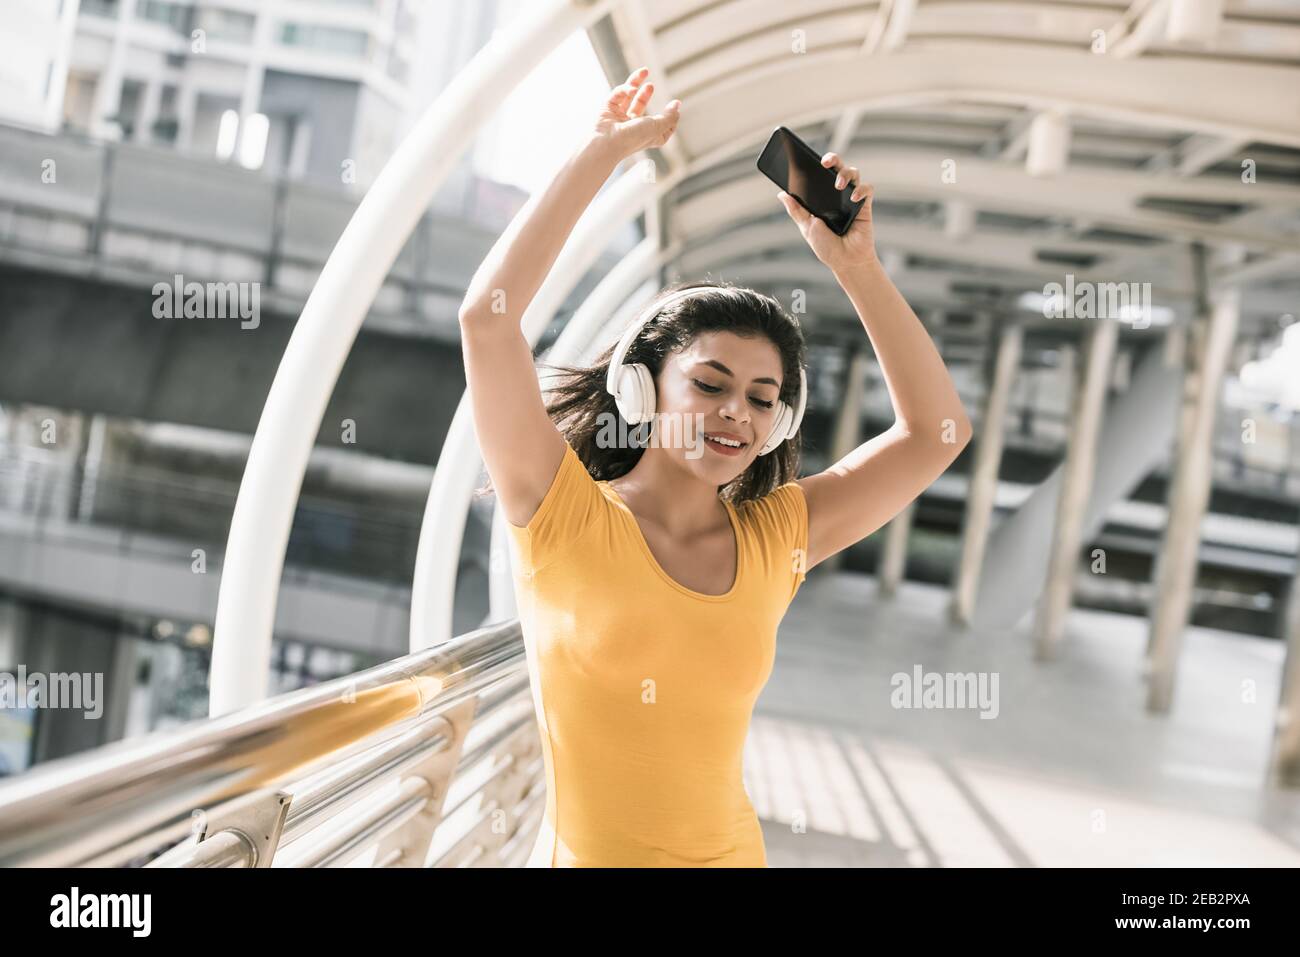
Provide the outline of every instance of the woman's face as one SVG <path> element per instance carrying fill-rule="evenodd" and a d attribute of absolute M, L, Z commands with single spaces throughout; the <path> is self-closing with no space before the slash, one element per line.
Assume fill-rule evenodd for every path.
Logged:
<path fill-rule="evenodd" d="M 782 383 L 782 364 L 778 348 L 764 336 L 743 337 L 729 331 L 703 332 L 683 351 L 670 354 L 656 380 L 658 440 L 664 451 L 705 482 L 723 486 L 739 475 L 755 460 L 776 419 L 776 405 Z M 719 435 L 745 443 L 738 449 L 728 448 L 705 438 Z"/>

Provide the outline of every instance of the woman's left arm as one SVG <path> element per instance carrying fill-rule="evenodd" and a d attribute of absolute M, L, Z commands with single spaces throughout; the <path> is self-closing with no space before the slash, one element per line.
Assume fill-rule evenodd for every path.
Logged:
<path fill-rule="evenodd" d="M 872 186 L 859 183 L 857 168 L 846 167 L 835 153 L 825 154 L 822 163 L 838 172 L 837 185 L 856 184 L 852 198 L 868 200 L 842 238 L 782 191 L 780 199 L 819 259 L 830 268 L 856 310 L 874 350 L 891 399 L 896 422 L 890 428 L 861 445 L 822 472 L 797 480 L 805 493 L 809 515 L 807 569 L 876 531 L 900 512 L 945 471 L 972 437 L 971 424 L 947 369 L 929 334 L 889 277 L 876 256 L 871 219 Z"/>

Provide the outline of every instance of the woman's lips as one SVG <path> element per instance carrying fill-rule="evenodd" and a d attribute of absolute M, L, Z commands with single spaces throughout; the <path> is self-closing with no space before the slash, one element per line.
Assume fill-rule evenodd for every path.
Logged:
<path fill-rule="evenodd" d="M 715 441 L 707 436 L 705 436 L 705 445 L 719 454 L 734 457 L 744 453 L 746 446 L 735 447 L 726 445 Z"/>

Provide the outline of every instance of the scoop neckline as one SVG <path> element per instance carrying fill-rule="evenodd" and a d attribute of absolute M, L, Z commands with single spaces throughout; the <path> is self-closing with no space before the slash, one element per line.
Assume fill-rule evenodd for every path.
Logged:
<path fill-rule="evenodd" d="M 724 499 L 720 499 L 725 507 L 732 527 L 736 545 L 736 569 L 734 579 L 730 589 L 726 593 L 719 595 L 710 595 L 690 589 L 673 578 L 662 568 L 649 546 L 635 515 L 619 493 L 610 485 L 608 480 L 603 480 L 598 483 L 612 494 L 616 505 L 624 511 L 631 522 L 637 540 L 643 553 L 654 570 L 663 581 L 675 589 L 691 598 L 711 602 L 721 602 L 733 598 L 739 588 L 744 568 L 743 542 L 739 520 L 732 505 Z"/>

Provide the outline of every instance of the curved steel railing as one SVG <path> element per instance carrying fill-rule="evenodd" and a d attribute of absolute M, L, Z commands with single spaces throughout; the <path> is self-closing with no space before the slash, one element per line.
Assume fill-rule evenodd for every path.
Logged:
<path fill-rule="evenodd" d="M 0 866 L 191 866 L 214 867 L 325 866 L 482 866 L 519 864 L 526 856 L 544 808 L 544 779 L 520 625 L 515 621 L 491 625 L 363 672 L 280 696 L 240 711 L 51 762 L 0 786 Z"/>

